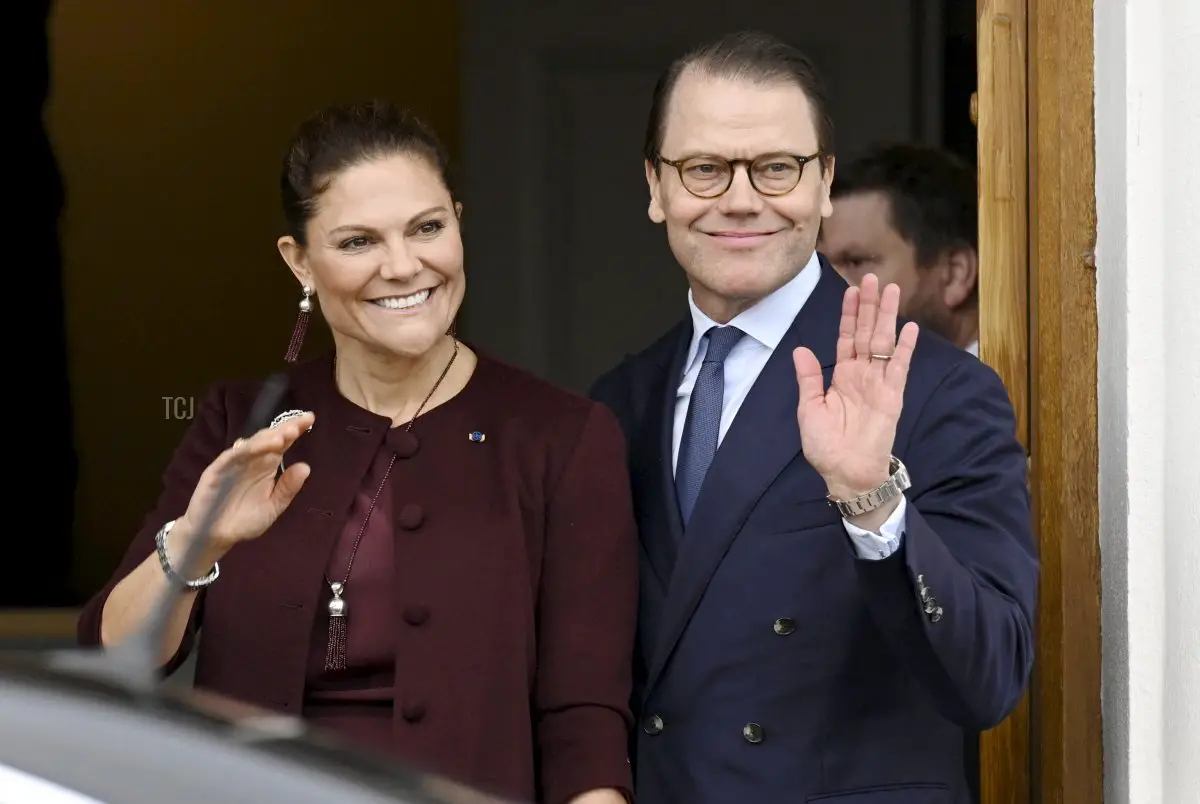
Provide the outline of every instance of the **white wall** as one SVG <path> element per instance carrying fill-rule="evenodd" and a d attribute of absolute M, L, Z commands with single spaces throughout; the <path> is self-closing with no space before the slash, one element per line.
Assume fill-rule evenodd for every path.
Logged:
<path fill-rule="evenodd" d="M 1103 697 L 1106 804 L 1184 804 L 1200 802 L 1200 551 L 1200 271 L 1200 3 L 1196 0 L 1095 0 L 1096 161 L 1098 248 L 1100 502 L 1103 610 Z"/>

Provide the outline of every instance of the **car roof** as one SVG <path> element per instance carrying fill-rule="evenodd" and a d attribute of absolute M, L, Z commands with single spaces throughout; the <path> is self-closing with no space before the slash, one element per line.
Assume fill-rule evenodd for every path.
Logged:
<path fill-rule="evenodd" d="M 229 804 L 323 804 L 334 801 L 350 804 L 504 804 L 501 800 L 346 747 L 311 731 L 298 718 L 276 714 L 201 691 L 144 690 L 53 666 L 40 656 L 0 657 L 0 801 L 8 802 L 3 784 L 53 784 L 63 796 L 70 790 L 103 804 L 209 804 L 215 800 Z M 62 798 L 63 804 L 81 799 Z"/>

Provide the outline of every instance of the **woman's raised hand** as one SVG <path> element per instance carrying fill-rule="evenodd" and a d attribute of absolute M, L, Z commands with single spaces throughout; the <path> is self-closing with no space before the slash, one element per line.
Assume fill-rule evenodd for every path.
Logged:
<path fill-rule="evenodd" d="M 263 429 L 246 439 L 239 439 L 215 459 L 203 472 L 183 517 L 178 520 L 173 532 L 190 539 L 206 516 L 226 473 L 233 473 L 233 485 L 222 512 L 214 524 L 206 553 L 214 560 L 238 543 L 259 537 L 275 522 L 299 492 L 310 472 L 310 467 L 304 463 L 291 463 L 277 479 L 278 470 L 285 452 L 313 425 L 315 414 L 308 412 L 285 421 L 276 427 Z M 173 546 L 171 553 L 178 554 L 179 547 Z"/>

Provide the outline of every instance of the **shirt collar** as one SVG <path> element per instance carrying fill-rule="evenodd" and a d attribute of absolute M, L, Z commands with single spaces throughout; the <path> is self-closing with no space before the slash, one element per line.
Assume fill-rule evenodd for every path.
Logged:
<path fill-rule="evenodd" d="M 728 324 L 742 330 L 745 334 L 772 351 L 777 347 L 816 286 L 820 277 L 821 269 L 818 256 L 815 251 L 801 271 L 787 283 L 732 319 Z M 691 366 L 697 356 L 699 341 L 710 328 L 720 326 L 696 306 L 692 293 L 689 289 L 688 301 L 693 327 L 692 336 L 685 364 L 685 370 Z"/>

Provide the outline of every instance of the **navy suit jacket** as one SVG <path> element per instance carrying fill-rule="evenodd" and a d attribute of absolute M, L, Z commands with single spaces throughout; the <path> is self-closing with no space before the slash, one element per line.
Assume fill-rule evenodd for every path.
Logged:
<path fill-rule="evenodd" d="M 798 392 L 791 352 L 800 344 L 812 348 L 831 380 L 844 283 L 823 258 L 819 283 L 758 378 L 721 443 L 684 534 L 672 480 L 671 440 L 674 403 L 692 327 L 689 319 L 597 381 L 591 395 L 614 410 L 629 441 L 632 485 L 640 532 L 640 611 L 634 705 L 640 723 L 634 750 L 638 804 L 788 804 L 821 801 L 839 804 L 958 804 L 969 800 L 963 760 L 965 735 L 999 724 L 1018 703 L 1031 672 L 1038 565 L 1032 533 L 1026 454 L 1015 437 L 1015 419 L 1005 387 L 989 366 L 933 334 L 922 331 L 912 362 L 893 451 L 912 473 L 902 547 L 886 560 L 859 560 L 821 478 L 803 457 L 796 416 Z"/>

